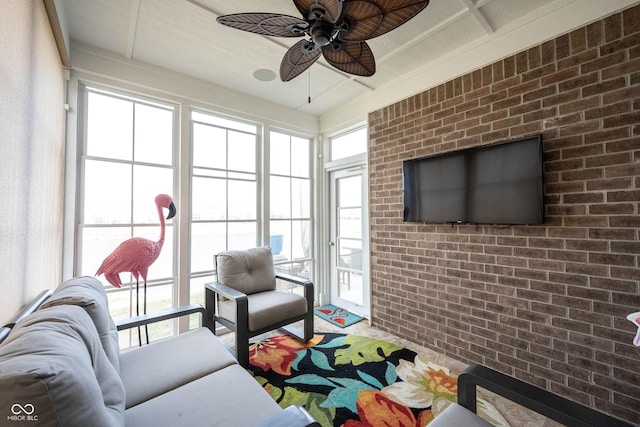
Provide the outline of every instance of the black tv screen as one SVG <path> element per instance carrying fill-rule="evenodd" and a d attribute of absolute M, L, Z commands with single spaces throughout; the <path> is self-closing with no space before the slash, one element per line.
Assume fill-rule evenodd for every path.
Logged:
<path fill-rule="evenodd" d="M 543 185 L 542 135 L 536 135 L 528 138 L 491 145 L 466 149 L 429 157 L 403 161 L 404 220 L 409 222 L 501 224 L 542 224 L 544 220 Z"/>

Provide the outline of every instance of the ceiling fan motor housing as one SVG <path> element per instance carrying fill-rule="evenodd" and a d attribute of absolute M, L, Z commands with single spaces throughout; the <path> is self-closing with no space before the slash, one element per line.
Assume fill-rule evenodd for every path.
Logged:
<path fill-rule="evenodd" d="M 333 37 L 334 29 L 334 25 L 328 22 L 320 20 L 312 24 L 310 30 L 310 35 L 313 41 L 317 47 L 322 47 L 328 45 L 331 41 Z"/>

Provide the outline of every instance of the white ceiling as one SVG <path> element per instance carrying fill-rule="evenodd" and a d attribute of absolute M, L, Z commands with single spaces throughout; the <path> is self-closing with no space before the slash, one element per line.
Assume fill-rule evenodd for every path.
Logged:
<path fill-rule="evenodd" d="M 262 98 L 282 106 L 319 117 L 353 100 L 388 88 L 406 76 L 414 76 L 428 64 L 435 64 L 457 52 L 472 48 L 476 50 L 491 42 L 501 33 L 525 26 L 568 6 L 579 7 L 608 3 L 612 9 L 625 6 L 629 0 L 432 0 L 427 8 L 403 26 L 368 42 L 376 58 L 377 72 L 373 77 L 363 78 L 345 74 L 328 65 L 322 58 L 307 71 L 290 82 L 281 82 L 278 78 L 267 82 L 256 79 L 253 74 L 258 69 L 273 70 L 277 75 L 282 56 L 299 38 L 271 38 L 234 29 L 215 23 L 219 15 L 244 12 L 271 12 L 300 16 L 291 0 L 62 0 L 62 10 L 71 44 L 110 52 L 126 59 L 144 62 L 239 92 Z M 566 24 L 561 23 L 554 33 L 567 32 L 575 23 L 568 19 Z"/>

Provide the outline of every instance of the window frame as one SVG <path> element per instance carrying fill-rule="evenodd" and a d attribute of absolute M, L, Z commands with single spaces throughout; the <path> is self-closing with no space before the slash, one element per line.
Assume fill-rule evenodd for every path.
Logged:
<path fill-rule="evenodd" d="M 86 160 L 101 161 L 114 163 L 156 167 L 160 169 L 172 169 L 172 193 L 176 194 L 179 175 L 177 164 L 178 153 L 177 148 L 178 137 L 177 132 L 179 120 L 179 106 L 174 103 L 161 101 L 157 99 L 97 84 L 81 82 L 79 86 L 79 97 L 78 102 L 81 115 L 78 122 L 80 144 L 77 144 L 77 177 L 75 185 L 76 200 L 75 209 L 76 224 L 74 234 L 75 238 L 73 271 L 75 276 L 82 274 L 80 270 L 82 266 L 82 252 L 77 249 L 81 247 L 81 230 L 87 226 L 96 227 L 101 227 L 99 224 L 85 224 L 84 210 L 86 189 Z M 140 104 L 159 107 L 173 111 L 171 161 L 170 165 L 145 162 L 138 162 L 134 159 L 128 160 L 106 158 L 87 155 L 88 133 L 87 125 L 88 121 L 88 97 L 91 92 L 97 93 Z M 102 227 L 129 228 L 150 227 L 157 227 L 157 223 L 136 223 L 132 214 L 130 223 L 125 223 L 115 226 L 103 225 Z M 176 273 L 174 268 L 173 279 L 175 279 Z M 168 278 L 160 279 L 166 282 Z M 172 259 L 176 257 L 172 255 Z"/>
<path fill-rule="evenodd" d="M 75 192 L 73 211 L 74 222 L 73 227 L 73 262 L 71 266 L 73 276 L 94 275 L 94 271 L 83 271 L 84 231 L 90 229 L 123 229 L 128 230 L 126 239 L 139 235 L 140 229 L 149 228 L 157 236 L 158 222 L 137 222 L 133 210 L 134 189 L 136 188 L 134 173 L 138 167 L 150 167 L 160 170 L 169 170 L 172 182 L 171 195 L 175 196 L 178 187 L 179 177 L 178 163 L 179 157 L 178 130 L 180 114 L 180 106 L 175 103 L 136 93 L 91 82 L 79 82 L 77 95 L 78 109 L 78 130 L 74 153 L 75 163 L 73 170 L 77 173 L 73 185 Z M 92 155 L 88 153 L 89 96 L 93 93 L 133 103 L 132 119 L 135 124 L 135 105 L 140 105 L 158 108 L 171 112 L 171 159 L 169 163 L 157 163 L 135 160 L 136 128 L 132 126 L 132 151 L 130 159 L 124 159 Z M 130 186 L 131 193 L 129 211 L 129 221 L 117 224 L 86 223 L 85 210 L 87 187 L 87 164 L 94 161 L 124 165 L 131 167 Z M 177 223 L 166 221 L 167 234 L 171 233 L 173 245 L 164 244 L 161 258 L 170 249 L 171 275 L 157 278 L 150 275 L 147 288 L 158 295 L 169 295 L 169 306 L 175 306 L 176 294 L 174 290 L 178 275 L 177 252 Z M 130 273 L 121 273 L 122 287 L 116 288 L 107 283 L 103 275 L 97 278 L 104 284 L 107 295 L 115 311 L 114 318 L 122 318 L 134 315 L 135 280 Z M 131 345 L 134 340 L 133 333 L 122 333 L 120 336 L 121 346 Z M 158 325 L 157 329 L 162 334 L 175 332 L 170 324 Z M 128 300 L 129 307 L 115 307 L 114 300 Z M 154 203 L 152 199 L 140 203 Z M 96 271 L 100 265 L 95 265 Z"/>
<path fill-rule="evenodd" d="M 288 131 L 276 128 L 269 128 L 269 148 L 265 150 L 268 173 L 263 174 L 270 180 L 273 176 L 290 179 L 290 187 L 293 179 L 303 180 L 304 179 L 308 180 L 309 202 L 309 217 L 294 217 L 292 214 L 292 198 L 288 199 L 290 204 L 289 209 L 290 213 L 289 217 L 283 218 L 271 218 L 271 197 L 264 198 L 269 201 L 265 207 L 265 231 L 264 242 L 270 242 L 271 236 L 271 227 L 273 222 L 289 222 L 292 230 L 294 221 L 308 221 L 310 234 L 309 239 L 309 252 L 308 256 L 301 258 L 293 258 L 293 250 L 291 250 L 292 259 L 284 260 L 280 261 L 274 260 L 277 269 L 289 273 L 293 272 L 295 275 L 296 264 L 307 263 L 309 269 L 308 278 L 313 278 L 315 273 L 315 245 L 316 235 L 315 231 L 314 210 L 315 205 L 314 194 L 315 173 L 313 161 L 314 155 L 313 139 L 308 136 L 304 136 Z M 271 172 L 271 141 L 274 132 L 289 138 L 289 174 L 275 173 Z M 308 175 L 305 177 L 298 175 L 294 175 L 291 167 L 294 161 L 292 158 L 294 139 L 306 140 L 308 147 Z M 266 186 L 271 191 L 270 184 Z"/>
<path fill-rule="evenodd" d="M 173 221 L 174 237 L 172 257 L 173 263 L 173 277 L 163 282 L 152 281 L 158 285 L 168 284 L 172 287 L 171 306 L 193 302 L 191 290 L 202 286 L 212 275 L 213 271 L 192 273 L 190 256 L 191 246 L 191 182 L 193 149 L 192 145 L 191 112 L 207 114 L 231 121 L 256 127 L 256 163 L 255 174 L 257 185 L 256 197 L 257 215 L 256 245 L 269 244 L 269 136 L 271 130 L 291 136 L 309 140 L 310 228 L 310 261 L 315 265 L 317 223 L 315 217 L 317 174 L 315 156 L 318 152 L 317 141 L 310 133 L 295 131 L 285 126 L 277 126 L 265 119 L 246 119 L 194 100 L 145 90 L 141 92 L 135 88 L 113 82 L 109 83 L 73 78 L 74 84 L 69 85 L 69 95 L 77 105 L 77 109 L 72 109 L 69 123 L 71 128 L 67 140 L 68 146 L 66 188 L 71 189 L 66 196 L 65 221 L 65 254 L 70 256 L 64 260 L 65 276 L 77 276 L 82 267 L 81 260 L 82 243 L 79 227 L 83 226 L 85 175 L 83 164 L 87 149 L 87 133 L 86 128 L 88 113 L 88 89 L 136 102 L 173 108 L 172 160 L 173 194 L 178 210 L 177 218 Z M 173 333 L 187 329 L 194 321 L 174 322 Z M 311 281 L 318 272 L 313 270 Z M 115 292 L 109 285 L 105 290 Z M 169 247 L 165 244 L 164 253 Z M 157 223 L 148 225 L 158 227 Z"/>

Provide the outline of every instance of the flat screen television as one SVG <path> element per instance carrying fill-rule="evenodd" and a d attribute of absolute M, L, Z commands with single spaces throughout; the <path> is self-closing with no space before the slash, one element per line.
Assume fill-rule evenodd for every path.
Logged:
<path fill-rule="evenodd" d="M 403 165 L 404 222 L 500 224 L 540 224 L 544 223 L 542 134 L 531 137 L 416 159 L 404 160 Z"/>

